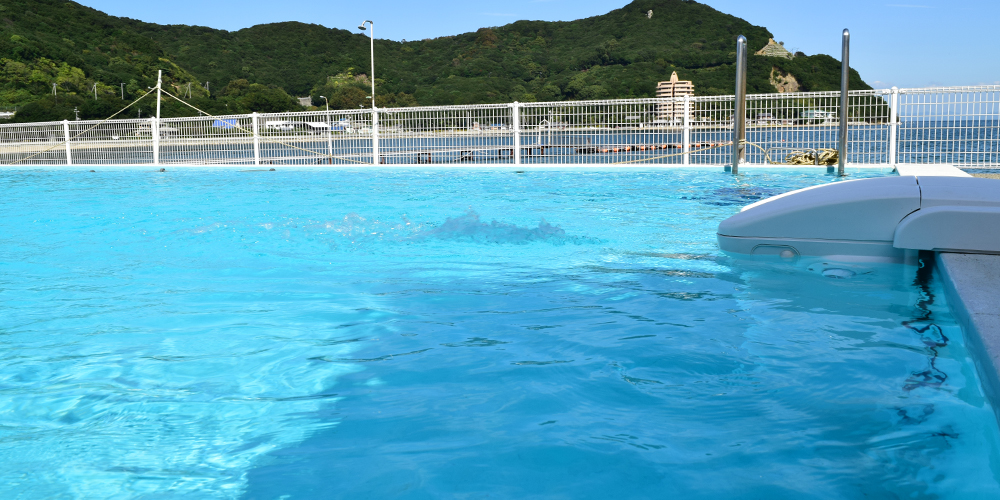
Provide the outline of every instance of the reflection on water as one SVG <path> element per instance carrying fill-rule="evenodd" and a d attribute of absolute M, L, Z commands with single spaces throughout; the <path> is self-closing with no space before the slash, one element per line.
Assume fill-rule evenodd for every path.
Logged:
<path fill-rule="evenodd" d="M 734 206 L 741 207 L 781 193 L 781 191 L 753 186 L 741 186 L 736 188 L 730 187 L 716 189 L 712 193 L 703 195 L 682 197 L 682 199 L 698 200 L 707 205 L 728 206 Z"/>
<path fill-rule="evenodd" d="M 903 324 L 917 334 L 929 353 L 928 368 L 922 371 L 913 373 L 907 380 L 904 390 L 909 391 L 923 387 L 940 388 L 946 381 L 948 377 L 946 373 L 936 367 L 936 363 L 939 353 L 939 349 L 946 347 L 949 341 L 941 327 L 932 321 L 933 312 L 930 307 L 934 304 L 935 296 L 931 284 L 934 269 L 935 259 L 933 253 L 922 251 L 918 263 L 918 268 L 913 284 L 918 290 L 920 297 L 916 305 L 919 315 L 913 319 L 904 321 Z"/>

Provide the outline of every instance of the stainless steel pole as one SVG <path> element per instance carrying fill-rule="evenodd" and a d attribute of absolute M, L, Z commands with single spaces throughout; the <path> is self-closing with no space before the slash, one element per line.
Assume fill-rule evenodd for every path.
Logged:
<path fill-rule="evenodd" d="M 747 39 L 741 34 L 737 40 L 737 57 L 736 80 L 733 125 L 732 165 L 731 169 L 733 174 L 738 174 L 738 165 L 745 157 L 746 101 Z"/>
<path fill-rule="evenodd" d="M 838 176 L 844 176 L 847 156 L 848 112 L 849 66 L 849 54 L 850 34 L 848 29 L 844 29 L 842 43 L 842 67 L 841 84 L 840 113 L 838 155 Z"/>

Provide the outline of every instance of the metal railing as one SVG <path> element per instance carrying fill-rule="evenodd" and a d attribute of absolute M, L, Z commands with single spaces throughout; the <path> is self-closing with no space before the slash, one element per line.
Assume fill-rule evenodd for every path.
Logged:
<path fill-rule="evenodd" d="M 734 96 L 663 98 L 377 109 L 379 164 L 420 164 L 485 165 L 495 164 L 722 165 L 732 162 Z M 372 165 L 373 115 L 372 109 L 178 118 L 0 124 L 0 166 L 187 164 L 191 165 Z M 892 165 L 898 163 L 940 163 L 976 167 L 1000 167 L 1000 86 L 868 90 L 848 92 L 847 163 L 857 165 Z M 746 165 L 781 162 L 790 152 L 839 147 L 840 92 L 805 92 L 746 96 L 746 142 Z"/>

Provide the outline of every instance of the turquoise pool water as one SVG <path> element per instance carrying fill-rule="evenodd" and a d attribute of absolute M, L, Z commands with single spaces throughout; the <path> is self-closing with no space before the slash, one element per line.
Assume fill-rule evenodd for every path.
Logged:
<path fill-rule="evenodd" d="M 997 424 L 936 279 L 917 282 L 915 268 L 861 265 L 852 279 L 830 279 L 806 268 L 737 261 L 719 254 L 713 233 L 718 222 L 753 200 L 834 179 L 817 171 L 753 170 L 736 179 L 715 169 L 597 172 L 234 170 L 0 171 L 0 498 L 200 498 L 243 499 L 378 498 L 995 498 L 1000 492 Z"/>

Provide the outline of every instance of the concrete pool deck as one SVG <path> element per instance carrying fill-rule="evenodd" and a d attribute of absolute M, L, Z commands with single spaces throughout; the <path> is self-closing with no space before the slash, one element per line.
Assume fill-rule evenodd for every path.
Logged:
<path fill-rule="evenodd" d="M 966 254 L 941 252 L 937 254 L 937 260 L 950 306 L 967 337 L 971 354 L 980 373 L 984 389 L 1000 419 L 1000 255 Z"/>

